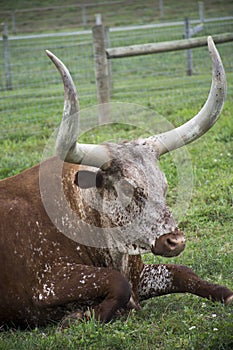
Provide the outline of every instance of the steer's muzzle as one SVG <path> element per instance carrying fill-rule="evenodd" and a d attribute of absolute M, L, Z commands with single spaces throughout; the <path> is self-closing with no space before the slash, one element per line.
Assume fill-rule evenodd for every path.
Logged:
<path fill-rule="evenodd" d="M 178 255 L 184 250 L 185 246 L 185 238 L 184 233 L 177 229 L 174 232 L 162 235 L 156 240 L 154 245 L 152 247 L 152 252 L 153 254 L 162 256 L 167 257 L 173 257 Z"/>

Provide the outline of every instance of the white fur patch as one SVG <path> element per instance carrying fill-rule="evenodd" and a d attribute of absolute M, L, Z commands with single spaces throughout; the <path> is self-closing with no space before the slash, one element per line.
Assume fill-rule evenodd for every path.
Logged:
<path fill-rule="evenodd" d="M 141 273 L 141 275 L 139 287 L 139 294 L 140 298 L 145 299 L 153 297 L 165 292 L 169 292 L 171 289 L 173 281 L 173 276 L 172 274 L 166 266 L 167 265 L 157 265 L 159 266 L 151 265 L 145 265 Z"/>

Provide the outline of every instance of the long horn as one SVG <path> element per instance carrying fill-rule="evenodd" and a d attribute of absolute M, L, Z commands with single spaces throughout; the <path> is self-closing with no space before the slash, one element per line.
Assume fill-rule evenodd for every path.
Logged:
<path fill-rule="evenodd" d="M 55 150 L 56 155 L 63 160 L 72 163 L 88 165 L 99 167 L 108 162 L 110 159 L 107 149 L 104 145 L 80 144 L 76 141 L 78 137 L 79 123 L 79 106 L 76 88 L 69 72 L 67 68 L 60 59 L 59 59 L 52 53 L 46 49 L 46 53 L 53 62 L 61 75 L 64 86 L 64 103 L 62 123 L 59 128 L 56 141 Z"/>
<path fill-rule="evenodd" d="M 226 95 L 226 80 L 224 68 L 219 54 L 216 48 L 211 36 L 208 36 L 208 46 L 212 61 L 212 83 L 207 101 L 197 115 L 181 126 L 174 129 L 148 138 L 140 141 L 140 142 L 145 144 L 149 143 L 155 146 L 155 147 L 159 152 L 159 156 L 194 141 L 208 131 L 216 121 L 221 113 Z"/>

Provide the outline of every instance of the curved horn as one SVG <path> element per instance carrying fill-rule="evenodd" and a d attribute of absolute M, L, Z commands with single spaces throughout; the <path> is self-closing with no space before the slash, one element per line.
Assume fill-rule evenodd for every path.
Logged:
<path fill-rule="evenodd" d="M 73 163 L 89 165 L 99 167 L 108 162 L 110 159 L 107 149 L 104 145 L 78 144 L 76 141 L 78 137 L 79 123 L 79 106 L 76 88 L 67 67 L 52 53 L 46 49 L 46 53 L 53 62 L 61 75 L 64 86 L 64 104 L 62 121 L 57 136 L 55 150 L 56 155 L 63 160 Z"/>
<path fill-rule="evenodd" d="M 226 80 L 224 68 L 219 54 L 216 48 L 211 36 L 208 36 L 208 46 L 212 61 L 212 83 L 207 101 L 197 115 L 181 126 L 169 131 L 153 136 L 147 138 L 141 141 L 145 144 L 149 143 L 155 146 L 158 150 L 160 155 L 176 149 L 193 141 L 200 137 L 210 129 L 216 121 L 221 113 L 226 95 Z"/>

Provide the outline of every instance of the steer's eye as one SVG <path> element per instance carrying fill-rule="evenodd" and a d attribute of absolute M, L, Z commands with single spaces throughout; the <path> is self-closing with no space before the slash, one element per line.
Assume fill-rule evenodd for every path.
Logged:
<path fill-rule="evenodd" d="M 133 198 L 132 197 L 134 193 L 134 189 L 135 189 L 134 185 L 127 180 L 123 179 L 120 181 L 116 187 L 116 191 L 117 190 L 119 196 L 125 196 L 131 198 Z"/>

